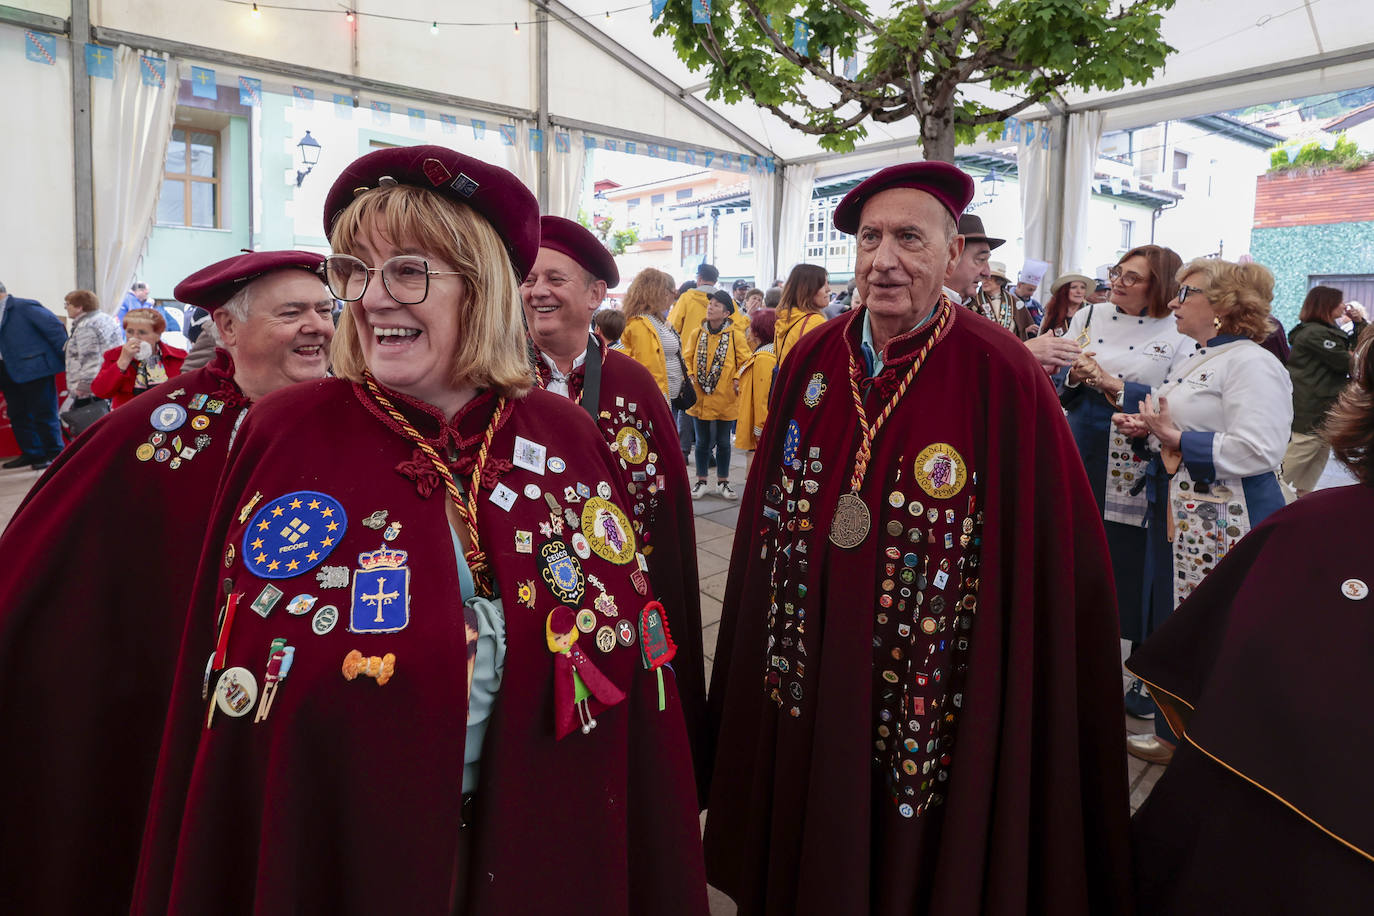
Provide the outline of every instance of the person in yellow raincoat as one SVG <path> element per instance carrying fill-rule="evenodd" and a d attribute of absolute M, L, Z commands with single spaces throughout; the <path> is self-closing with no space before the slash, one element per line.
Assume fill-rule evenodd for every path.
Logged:
<path fill-rule="evenodd" d="M 735 380 L 739 412 L 736 426 L 735 447 L 747 452 L 747 467 L 753 456 L 766 418 L 773 377 L 777 363 L 774 340 L 776 313 L 773 309 L 759 308 L 750 314 L 750 327 L 745 340 L 754 353 L 737 369 Z"/>
<path fill-rule="evenodd" d="M 821 311 L 829 304 L 828 274 L 825 269 L 817 265 L 799 264 L 793 268 L 784 285 L 781 300 L 777 309 L 777 317 L 775 329 L 775 346 L 777 362 L 780 366 L 802 336 L 823 326 L 826 320 Z"/>
<path fill-rule="evenodd" d="M 710 488 L 707 479 L 708 461 L 714 446 L 718 480 L 714 492 L 726 500 L 738 497 L 728 480 L 730 461 L 730 442 L 739 407 L 734 384 L 735 374 L 751 355 L 745 336 L 728 317 L 725 305 L 713 298 L 708 303 L 705 318 L 698 326 L 686 330 L 682 350 L 688 375 L 696 389 L 697 401 L 687 412 L 693 419 L 696 442 L 695 455 L 697 478 L 691 492 L 694 499 L 705 496 Z"/>

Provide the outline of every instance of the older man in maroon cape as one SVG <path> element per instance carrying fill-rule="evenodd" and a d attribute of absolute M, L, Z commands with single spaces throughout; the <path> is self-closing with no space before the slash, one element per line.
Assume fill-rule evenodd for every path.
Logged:
<path fill-rule="evenodd" d="M 643 544 L 651 580 L 677 630 L 679 650 L 674 664 L 692 743 L 699 785 L 704 787 L 709 766 L 704 738 L 705 682 L 700 640 L 701 622 L 693 515 L 686 469 L 679 450 L 676 428 L 668 406 L 651 374 L 635 360 L 611 350 L 587 329 L 591 318 L 604 298 L 606 289 L 620 283 L 614 258 L 593 234 L 574 221 L 546 215 L 541 218 L 539 255 L 520 288 L 541 387 L 577 401 L 596 423 L 606 441 L 633 503 L 632 522 Z"/>
<path fill-rule="evenodd" d="M 804 338 L 779 380 L 737 530 L 710 701 L 719 737 L 706 833 L 708 879 L 736 899 L 742 913 L 1019 914 L 1103 914 L 1128 908 L 1127 804 L 1117 630 L 1104 537 L 1081 464 L 1045 374 L 1014 336 L 943 298 L 940 281 L 961 250 L 954 222 L 974 191 L 968 176 L 944 163 L 919 163 L 883 170 L 856 187 L 836 209 L 835 226 L 858 237 L 856 276 L 865 307 Z"/>
<path fill-rule="evenodd" d="M 180 642 L 208 512 L 238 424 L 252 401 L 288 384 L 325 375 L 333 301 L 315 271 L 323 258 L 309 252 L 277 251 L 239 255 L 201 270 L 177 286 L 176 298 L 211 310 L 224 347 L 204 369 L 183 374 L 150 391 L 136 406 L 110 414 L 72 443 L 30 493 L 0 540 L 0 743 L 6 750 L 6 777 L 0 785 L 0 894 L 9 912 L 78 913 L 126 911 Z"/>

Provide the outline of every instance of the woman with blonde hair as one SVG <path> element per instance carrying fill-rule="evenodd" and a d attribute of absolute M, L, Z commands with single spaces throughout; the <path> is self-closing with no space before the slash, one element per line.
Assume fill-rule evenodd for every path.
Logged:
<path fill-rule="evenodd" d="M 665 272 L 654 268 L 644 268 L 631 281 L 621 307 L 626 320 L 620 343 L 625 352 L 648 369 L 669 403 L 678 396 L 684 377 L 680 339 L 667 321 L 667 315 L 677 296 L 672 277 Z"/>
<path fill-rule="evenodd" d="M 552 912 L 569 906 L 567 882 L 529 880 L 530 863 L 563 862 L 572 840 L 595 852 L 578 863 L 577 907 L 605 914 L 707 912 L 695 786 L 677 685 L 669 660 L 696 635 L 671 626 L 644 573 L 644 551 L 626 510 L 632 503 L 596 425 L 573 401 L 530 386 L 518 288 L 540 246 L 535 198 L 510 173 L 444 147 L 380 149 L 348 165 L 326 198 L 324 223 L 334 251 L 323 267 L 332 294 L 348 304 L 332 347 L 336 378 L 302 384 L 259 401 L 241 428 L 213 511 L 174 694 L 133 908 L 139 912 L 280 910 L 290 900 L 357 912 Z"/>
<path fill-rule="evenodd" d="M 1259 343 L 1268 336 L 1273 277 L 1268 268 L 1256 263 L 1236 264 L 1215 259 L 1196 259 L 1178 270 L 1179 289 L 1170 304 L 1180 330 L 1197 344 L 1165 381 L 1136 405 L 1139 414 L 1115 414 L 1113 423 L 1150 455 L 1144 490 L 1149 501 L 1150 521 L 1146 534 L 1142 631 L 1147 638 L 1253 526 L 1284 504 L 1277 474 L 1287 443 L 1292 416 L 1291 385 L 1286 369 Z M 1128 740 L 1128 752 L 1147 761 L 1168 763 L 1178 739 L 1163 716 L 1155 715 L 1156 735 L 1133 735 Z"/>
<path fill-rule="evenodd" d="M 798 264 L 792 270 L 783 287 L 780 302 L 776 310 L 775 346 L 777 362 L 780 369 L 787 356 L 802 336 L 822 326 L 826 320 L 821 311 L 829 304 L 828 274 L 824 268 L 809 264 Z"/>

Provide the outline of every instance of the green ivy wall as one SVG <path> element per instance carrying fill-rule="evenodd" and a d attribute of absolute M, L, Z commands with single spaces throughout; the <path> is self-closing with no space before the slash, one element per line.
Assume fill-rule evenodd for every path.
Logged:
<path fill-rule="evenodd" d="M 1255 260 L 1270 268 L 1275 276 L 1274 315 L 1289 329 L 1293 326 L 1308 288 L 1308 276 L 1326 274 L 1374 274 L 1374 221 L 1364 221 L 1275 228 L 1257 228 L 1252 231 L 1251 252 Z"/>

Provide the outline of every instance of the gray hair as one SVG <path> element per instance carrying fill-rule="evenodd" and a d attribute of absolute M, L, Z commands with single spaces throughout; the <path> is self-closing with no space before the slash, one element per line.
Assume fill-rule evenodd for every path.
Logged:
<path fill-rule="evenodd" d="M 7 289 L 3 282 L 0 282 L 0 294 L 3 294 L 7 293 Z"/>
<path fill-rule="evenodd" d="M 241 323 L 247 321 L 254 297 L 253 288 L 255 284 L 250 282 L 227 300 L 220 308 L 225 310 L 236 320 Z"/>
<path fill-rule="evenodd" d="M 147 289 L 148 287 L 146 282 L 138 281 L 131 284 L 130 290 L 134 292 Z"/>

